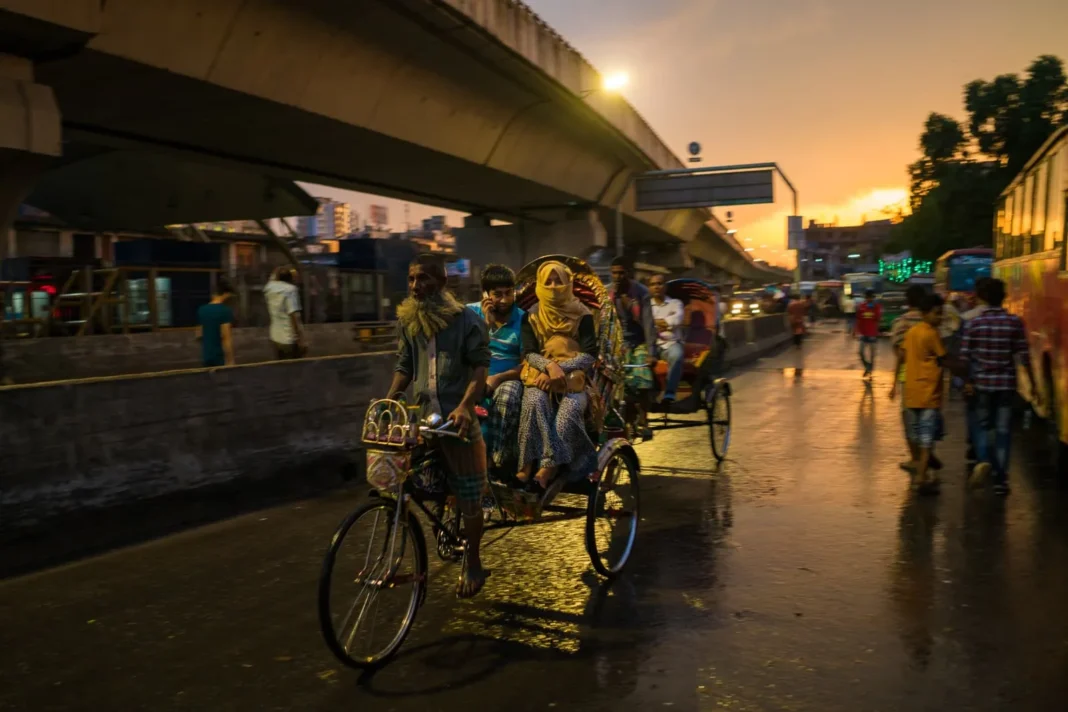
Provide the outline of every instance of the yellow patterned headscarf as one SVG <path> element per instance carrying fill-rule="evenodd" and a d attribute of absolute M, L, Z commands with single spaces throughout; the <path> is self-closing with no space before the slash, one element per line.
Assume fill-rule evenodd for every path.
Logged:
<path fill-rule="evenodd" d="M 540 266 L 537 273 L 535 290 L 538 301 L 537 308 L 531 311 L 530 322 L 540 342 L 545 345 L 552 336 L 559 335 L 574 337 L 577 333 L 580 320 L 591 312 L 578 300 L 573 291 L 573 275 L 565 264 L 555 261 L 547 261 Z M 560 278 L 561 285 L 547 285 L 548 280 L 553 273 Z"/>

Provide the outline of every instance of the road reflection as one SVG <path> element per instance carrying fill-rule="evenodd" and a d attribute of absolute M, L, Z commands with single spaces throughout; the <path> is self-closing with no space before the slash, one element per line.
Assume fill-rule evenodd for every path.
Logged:
<path fill-rule="evenodd" d="M 938 525 L 937 500 L 912 493 L 906 497 L 899 514 L 896 560 L 892 566 L 889 596 L 904 646 L 914 666 L 922 670 L 927 668 L 931 659 L 933 645 L 932 622 L 936 583 L 934 559 L 934 534 Z"/>

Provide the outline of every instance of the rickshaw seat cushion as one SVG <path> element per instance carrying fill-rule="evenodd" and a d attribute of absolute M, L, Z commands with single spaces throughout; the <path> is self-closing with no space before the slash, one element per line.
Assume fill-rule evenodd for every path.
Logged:
<path fill-rule="evenodd" d="M 684 362 L 682 375 L 684 379 L 691 378 L 697 374 L 697 361 L 704 352 L 709 349 L 700 345 L 689 344 L 685 344 L 684 351 Z M 668 365 L 666 361 L 662 360 L 658 360 L 653 370 L 655 378 L 662 388 L 668 372 Z"/>

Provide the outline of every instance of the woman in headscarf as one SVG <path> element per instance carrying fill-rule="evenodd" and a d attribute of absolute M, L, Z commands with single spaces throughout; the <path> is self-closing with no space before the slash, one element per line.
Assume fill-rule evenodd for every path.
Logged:
<path fill-rule="evenodd" d="M 585 429 L 587 398 L 584 387 L 588 372 L 597 359 L 597 341 L 595 319 L 573 293 L 573 274 L 563 263 L 550 261 L 540 265 L 536 279 L 537 303 L 524 318 L 521 332 L 525 389 L 521 413 L 519 438 L 521 470 L 517 479 L 545 490 L 556 476 L 560 467 L 566 465 L 573 471 L 585 473 L 595 462 L 596 450 Z"/>

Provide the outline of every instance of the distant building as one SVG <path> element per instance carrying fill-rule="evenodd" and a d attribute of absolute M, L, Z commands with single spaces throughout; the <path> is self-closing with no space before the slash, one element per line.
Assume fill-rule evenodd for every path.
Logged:
<path fill-rule="evenodd" d="M 388 207 L 380 205 L 371 205 L 369 211 L 369 227 L 377 229 L 382 229 L 387 228 L 389 221 Z"/>
<path fill-rule="evenodd" d="M 197 223 L 196 226 L 205 232 L 226 232 L 247 235 L 260 235 L 264 234 L 263 230 L 255 220 L 228 220 L 223 222 Z"/>
<path fill-rule="evenodd" d="M 422 232 L 443 232 L 448 228 L 446 216 L 442 215 L 436 215 L 429 218 L 422 220 Z"/>
<path fill-rule="evenodd" d="M 300 216 L 297 221 L 297 231 L 303 236 L 314 240 L 321 239 L 334 239 L 343 237 L 353 232 L 357 227 L 358 216 L 349 204 L 321 197 L 316 199 L 319 204 L 316 214 L 312 216 Z"/>
<path fill-rule="evenodd" d="M 397 233 L 395 237 L 406 239 L 415 243 L 424 251 L 455 254 L 455 236 L 451 234 L 451 229 L 447 222 L 446 215 L 437 215 L 426 219 L 422 220 L 420 229 L 410 230 L 405 233 Z"/>
<path fill-rule="evenodd" d="M 342 240 L 363 238 L 388 239 L 394 235 L 387 229 L 380 229 L 366 226 L 362 228 L 355 229 L 350 233 L 341 237 Z"/>
<path fill-rule="evenodd" d="M 822 224 L 811 220 L 805 231 L 805 248 L 798 253 L 802 279 L 836 279 L 847 273 L 879 271 L 879 261 L 889 239 L 893 222 L 888 220 L 868 221 L 860 225 L 842 226 L 835 224 Z"/>

